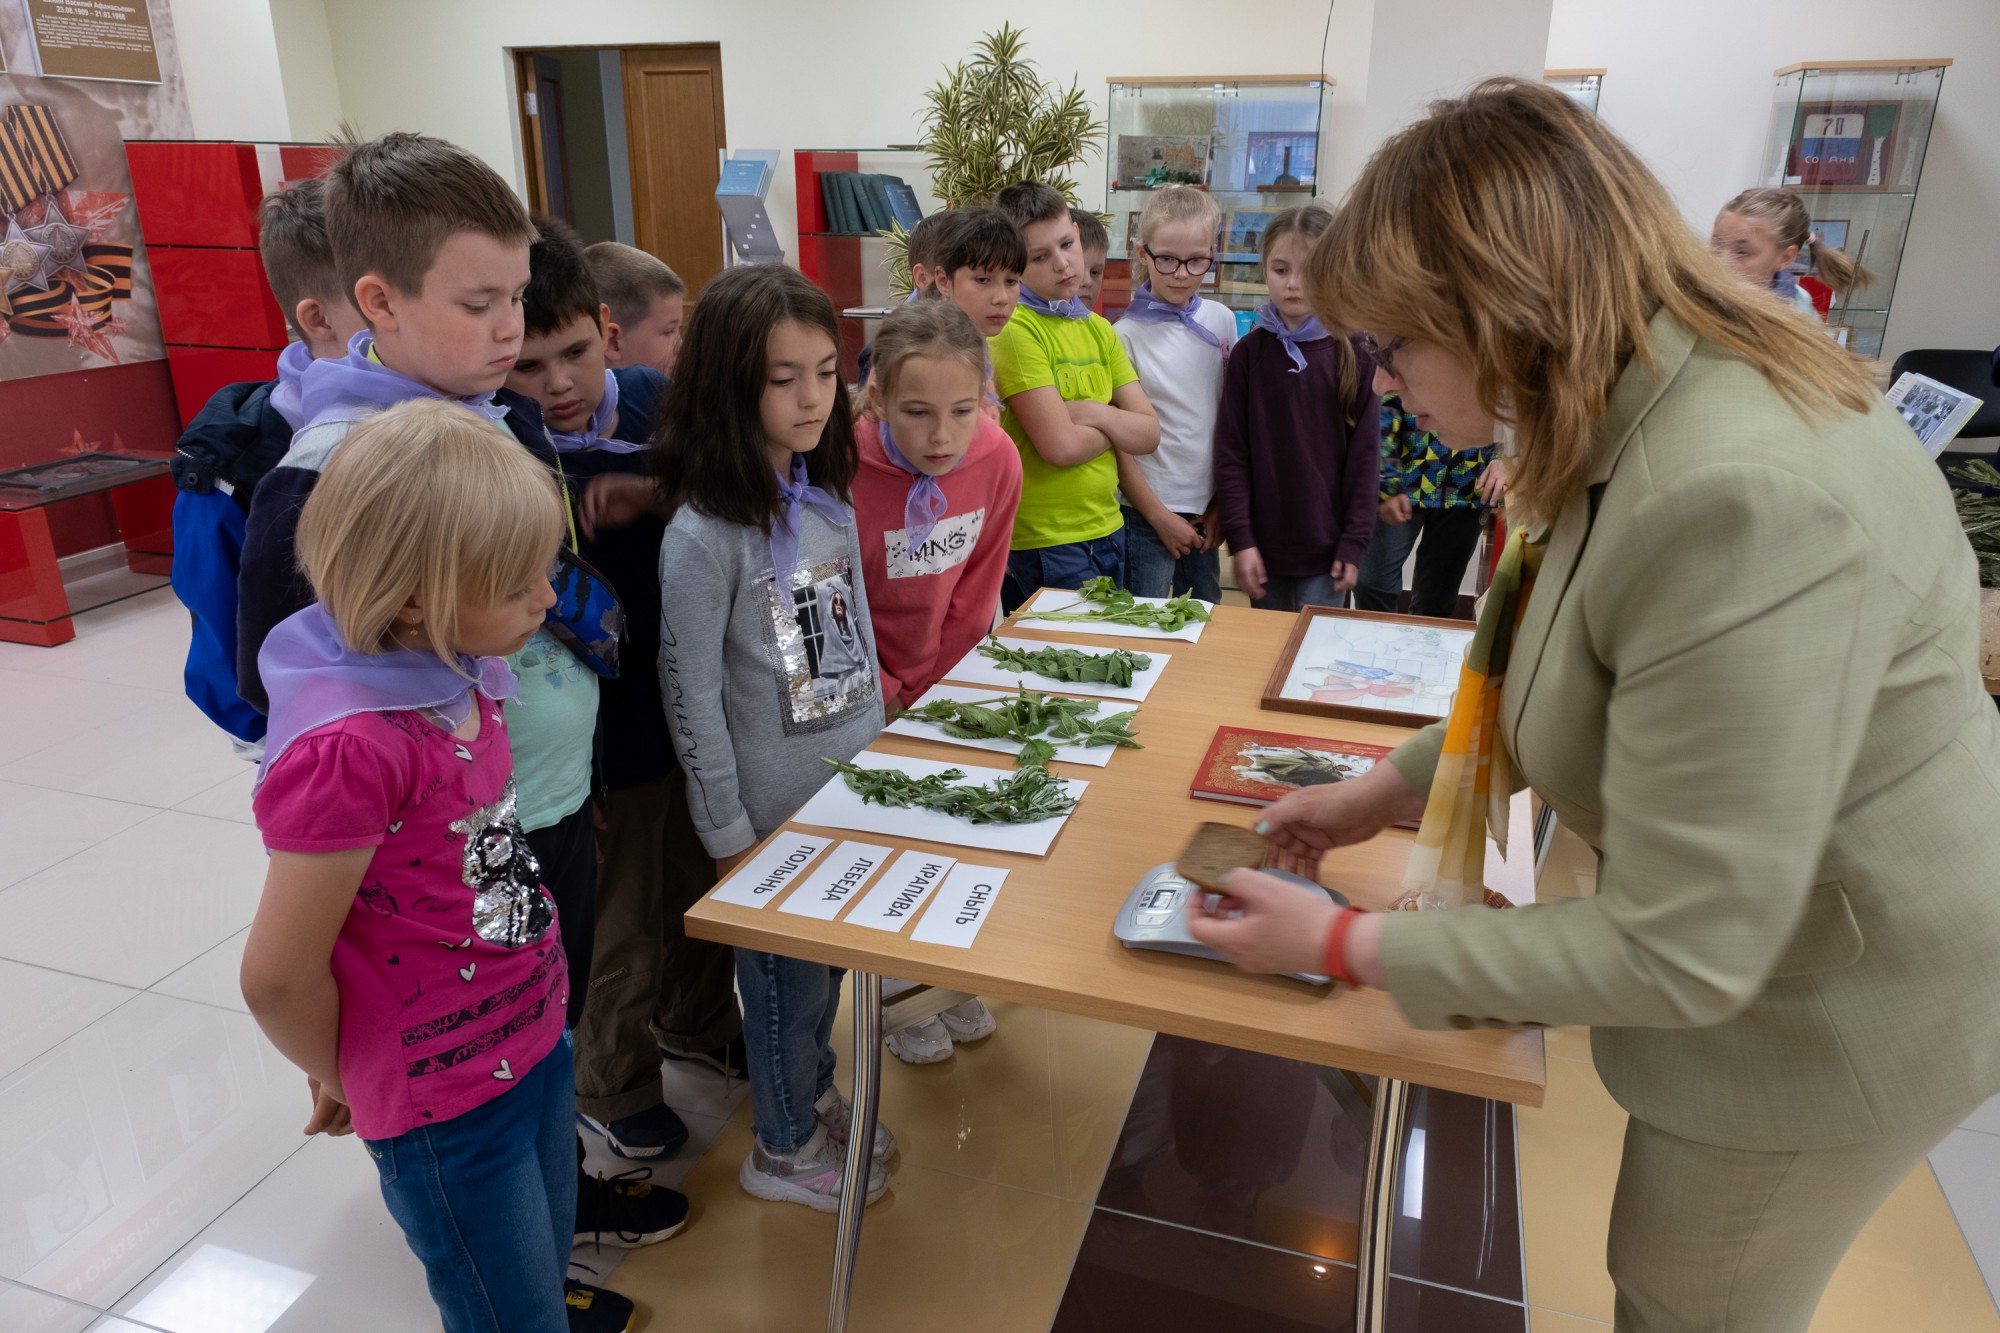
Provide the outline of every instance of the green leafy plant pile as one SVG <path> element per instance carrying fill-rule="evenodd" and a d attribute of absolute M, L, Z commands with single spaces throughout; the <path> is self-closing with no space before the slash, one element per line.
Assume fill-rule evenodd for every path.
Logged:
<path fill-rule="evenodd" d="M 922 778 L 894 769 L 872 769 L 824 757 L 823 761 L 841 773 L 847 786 L 866 802 L 891 807 L 931 810 L 964 819 L 973 824 L 1025 824 L 1066 815 L 1077 804 L 1062 782 L 1040 765 L 1023 767 L 990 784 L 966 783 L 964 771 L 954 768 Z"/>
<path fill-rule="evenodd" d="M 1100 706 L 1096 701 L 1056 697 L 1021 687 L 1014 697 L 986 702 L 973 702 L 939 699 L 901 715 L 937 727 L 948 736 L 964 740 L 1005 740 L 1023 743 L 1020 764 L 1045 763 L 1055 754 L 1051 740 L 1091 748 L 1109 745 L 1130 748 L 1143 748 L 1128 729 L 1135 709 L 1100 718 L 1095 716 Z"/>
<path fill-rule="evenodd" d="M 1174 632 L 1193 622 L 1206 622 L 1211 618 L 1208 609 L 1190 595 L 1181 594 L 1160 603 L 1138 601 L 1131 592 L 1117 586 L 1109 576 L 1100 576 L 1087 581 L 1078 591 L 1079 601 L 1051 611 L 1026 613 L 1022 619 L 1076 623 L 1111 623 L 1155 628 L 1165 632 Z"/>
<path fill-rule="evenodd" d="M 1954 495 L 1960 522 L 1977 557 L 1981 587 L 2000 587 L 2000 495 L 1957 490 Z M 1950 470 L 1952 476 L 1975 487 L 2000 489 L 2000 471 L 1985 459 L 1975 459 Z"/>
<path fill-rule="evenodd" d="M 1129 688 L 1136 673 L 1150 668 L 1152 662 L 1149 656 L 1124 650 L 1093 652 L 1051 645 L 1037 650 L 1018 649 L 1002 643 L 995 637 L 990 637 L 978 650 L 1003 670 L 1040 675 L 1049 679 L 1072 683 L 1103 683 Z"/>

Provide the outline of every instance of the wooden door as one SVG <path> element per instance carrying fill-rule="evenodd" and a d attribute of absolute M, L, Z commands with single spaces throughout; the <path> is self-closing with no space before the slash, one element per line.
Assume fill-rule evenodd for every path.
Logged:
<path fill-rule="evenodd" d="M 720 51 L 716 44 L 623 48 L 622 58 L 635 245 L 667 262 L 687 283 L 692 300 L 723 265 L 723 230 L 714 195 L 725 138 Z"/>

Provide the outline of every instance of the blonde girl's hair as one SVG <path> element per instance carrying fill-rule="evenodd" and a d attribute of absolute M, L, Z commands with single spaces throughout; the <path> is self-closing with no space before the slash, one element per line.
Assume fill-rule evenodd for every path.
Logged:
<path fill-rule="evenodd" d="M 1200 223 L 1205 234 L 1212 237 L 1220 226 L 1220 208 L 1207 192 L 1187 185 L 1168 185 L 1154 192 L 1139 217 L 1138 238 L 1141 245 L 1149 245 L 1158 228 L 1189 222 Z M 1144 256 L 1133 255 L 1134 264 L 1145 265 Z"/>
<path fill-rule="evenodd" d="M 365 653 L 388 652 L 396 616 L 415 593 L 425 611 L 420 627 L 427 648 L 456 666 L 457 611 L 461 605 L 494 606 L 544 574 L 556 550 L 564 520 L 556 486 L 546 469 L 501 427 L 460 405 L 434 398 L 403 402 L 359 423 L 341 443 L 303 507 L 297 530 L 298 557 L 317 597 L 350 647 Z"/>
<path fill-rule="evenodd" d="M 1602 121 L 1553 88 L 1507 77 L 1480 83 L 1462 98 L 1435 102 L 1426 118 L 1394 135 L 1375 153 L 1311 256 L 1307 277 L 1313 304 L 1329 327 L 1417 339 L 1462 358 L 1471 367 L 1481 408 L 1516 432 L 1508 504 L 1531 522 L 1552 520 L 1585 474 L 1612 388 L 1631 359 L 1653 364 L 1648 322 L 1663 308 L 1693 332 L 1748 362 L 1802 415 L 1833 410 L 1868 411 L 1874 394 L 1859 364 L 1812 322 L 1803 320 L 1728 269 L 1689 229 L 1664 187 Z"/>
<path fill-rule="evenodd" d="M 1818 233 L 1812 231 L 1809 212 L 1796 192 L 1773 187 L 1746 189 L 1723 206 L 1722 214 L 1733 214 L 1755 221 L 1769 230 L 1780 250 L 1793 246 L 1810 249 L 1812 262 L 1819 276 L 1838 296 L 1845 297 L 1849 292 L 1873 282 L 1876 276 L 1842 251 L 1823 242 Z"/>
<path fill-rule="evenodd" d="M 988 373 L 987 343 L 961 308 L 948 300 L 927 300 L 900 306 L 884 319 L 875 340 L 872 364 L 874 379 L 884 395 L 892 394 L 900 373 L 909 360 L 923 355 L 958 361 L 968 367 L 982 386 Z"/>
<path fill-rule="evenodd" d="M 1287 236 L 1297 235 L 1304 241 L 1309 255 L 1313 250 L 1314 242 L 1328 230 L 1335 215 L 1331 209 L 1318 200 L 1310 204 L 1281 210 L 1272 216 L 1263 231 L 1260 243 L 1260 253 L 1267 266 L 1274 246 Z M 1355 411 L 1361 388 L 1361 371 L 1359 360 L 1349 339 L 1336 334 L 1334 339 L 1337 385 L 1347 426 L 1351 429 L 1357 424 Z"/>

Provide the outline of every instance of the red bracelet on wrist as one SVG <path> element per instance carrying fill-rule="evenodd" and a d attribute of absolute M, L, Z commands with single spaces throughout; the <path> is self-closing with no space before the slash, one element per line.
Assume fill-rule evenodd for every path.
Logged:
<path fill-rule="evenodd" d="M 1341 909 L 1332 922 L 1327 939 L 1322 969 L 1322 973 L 1350 986 L 1359 987 L 1362 983 L 1347 969 L 1345 953 L 1346 937 L 1357 920 L 1364 914 L 1361 909 L 1350 906 Z"/>

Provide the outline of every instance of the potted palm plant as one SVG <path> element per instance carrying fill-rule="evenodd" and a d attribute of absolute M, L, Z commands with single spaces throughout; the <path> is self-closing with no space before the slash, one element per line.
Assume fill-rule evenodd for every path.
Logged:
<path fill-rule="evenodd" d="M 1025 34 L 1008 23 L 978 41 L 971 56 L 957 64 L 927 93 L 920 147 L 926 152 L 933 175 L 933 191 L 949 209 L 990 198 L 1010 184 L 1036 179 L 1058 190 L 1070 204 L 1076 204 L 1076 182 L 1071 172 L 1089 150 L 1101 147 L 1105 130 L 1074 78 L 1066 90 L 1045 81 L 1025 57 Z M 889 238 L 886 258 L 893 290 L 900 296 L 910 290 L 906 234 L 899 226 L 883 234 Z"/>

